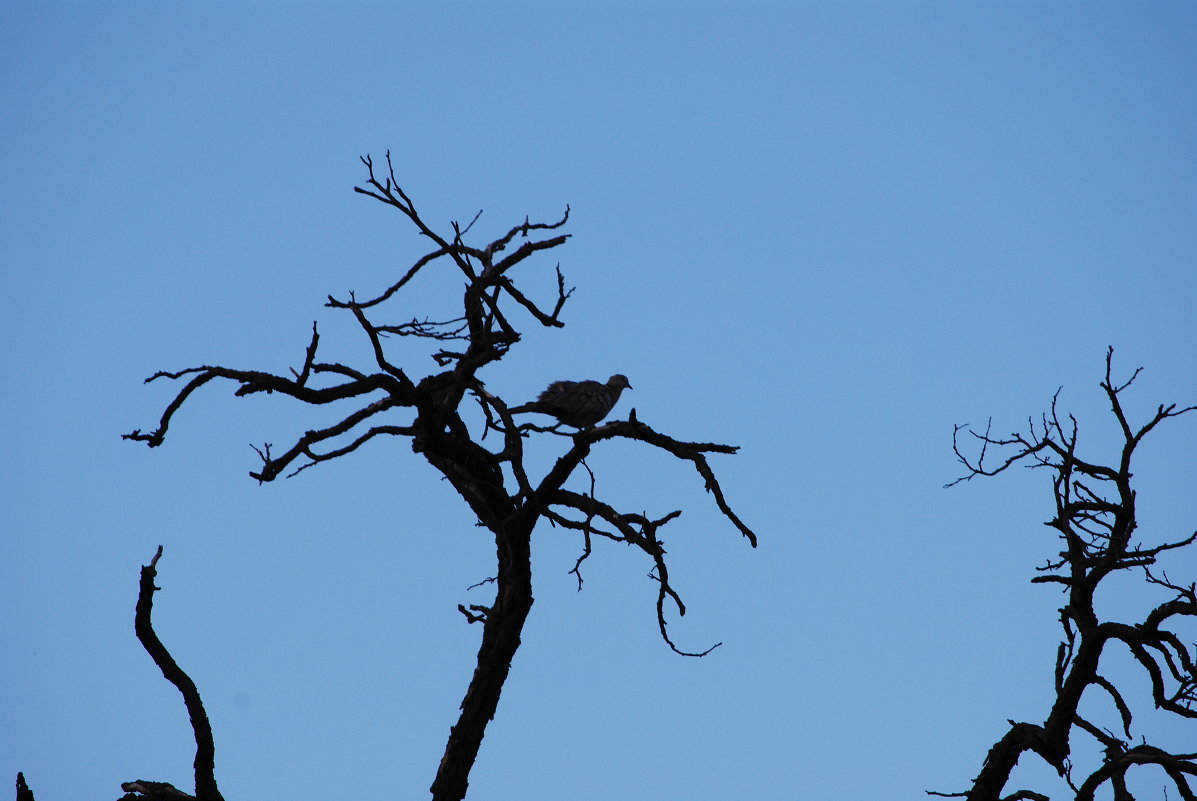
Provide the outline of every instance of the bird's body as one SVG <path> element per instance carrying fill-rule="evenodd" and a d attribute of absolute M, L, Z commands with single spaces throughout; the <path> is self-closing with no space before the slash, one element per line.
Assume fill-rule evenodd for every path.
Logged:
<path fill-rule="evenodd" d="M 510 409 L 511 413 L 534 412 L 550 415 L 566 424 L 580 428 L 587 428 L 596 424 L 608 415 L 618 400 L 623 389 L 632 387 L 625 375 L 615 374 L 604 383 L 592 380 L 578 381 L 555 381 L 539 395 L 538 400 Z"/>

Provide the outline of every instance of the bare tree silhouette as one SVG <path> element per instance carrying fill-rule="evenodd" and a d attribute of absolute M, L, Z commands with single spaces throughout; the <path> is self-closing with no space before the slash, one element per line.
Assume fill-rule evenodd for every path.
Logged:
<path fill-rule="evenodd" d="M 369 156 L 363 158 L 368 180 L 354 190 L 398 211 L 433 245 L 393 283 L 370 300 L 328 298 L 327 307 L 349 311 L 372 347 L 374 363 L 364 368 L 317 360 L 320 338 L 315 326 L 301 367 L 288 375 L 208 365 L 155 374 L 146 381 L 185 380 L 153 431 L 134 430 L 124 438 L 162 446 L 175 413 L 197 390 L 218 379 L 237 383 L 236 397 L 272 392 L 314 405 L 359 398 L 360 406 L 332 425 L 304 432 L 281 454 L 266 445 L 256 449 L 262 464 L 249 475 L 264 483 L 350 454 L 373 440 L 400 437 L 447 479 L 496 542 L 495 598 L 491 606 L 458 607 L 470 622 L 483 623 L 475 669 L 431 788 L 434 801 L 457 801 L 466 795 L 468 778 L 489 721 L 493 718 L 532 603 L 531 534 L 542 521 L 580 533 L 582 545 L 574 572 L 578 574 L 596 536 L 634 546 L 648 557 L 657 586 L 656 618 L 663 641 L 678 654 L 703 657 L 719 644 L 695 653 L 678 648 L 667 627 L 667 608 L 684 615 L 686 607 L 671 581 L 659 530 L 682 513 L 678 509 L 655 516 L 623 509 L 595 495 L 594 475 L 584 461 L 592 451 L 615 439 L 632 440 L 667 453 L 694 468 L 722 514 L 755 547 L 757 538 L 728 505 L 707 455 L 736 453 L 736 446 L 678 440 L 637 419 L 634 408 L 628 418 L 570 433 L 529 423 L 516 424 L 506 402 L 488 390 L 478 375 L 521 340 L 518 316 L 548 328 L 562 328 L 561 313 L 571 295 L 559 266 L 555 268 L 556 291 L 547 299 L 535 299 L 518 287 L 516 273 L 531 258 L 566 243 L 569 209 L 555 222 L 522 222 L 483 246 L 465 241 L 478 216 L 466 225 L 451 223 L 452 234 L 442 235 L 428 225 L 397 180 L 389 151 L 383 175 Z M 448 320 L 415 319 L 400 323 L 377 323 L 370 317 L 419 273 L 437 270 L 465 281 L 460 315 Z M 413 337 L 434 342 L 436 370 L 420 376 L 413 366 L 393 363 L 387 345 L 390 337 Z M 524 462 L 523 439 L 540 433 L 562 436 L 563 450 L 544 475 L 530 476 Z M 463 417 L 463 406 L 476 406 L 482 416 L 473 432 Z M 566 485 L 583 468 L 591 479 L 576 489 Z M 218 799 L 214 781 L 209 792 L 199 797 Z"/>
<path fill-rule="evenodd" d="M 1066 600 L 1059 613 L 1064 635 L 1055 660 L 1055 700 L 1043 723 L 1010 722 L 1010 729 L 988 752 L 980 772 L 967 792 L 929 794 L 983 801 L 1048 798 L 1027 788 L 1002 796 L 1019 757 L 1031 751 L 1066 778 L 1078 801 L 1092 800 L 1097 789 L 1109 781 L 1116 801 L 1133 801 L 1125 780 L 1128 772 L 1139 765 L 1160 767 L 1185 801 L 1197 800 L 1187 778 L 1197 776 L 1197 753 L 1173 753 L 1142 741 L 1132 746 L 1133 714 L 1121 690 L 1102 673 L 1102 660 L 1112 646 L 1123 645 L 1146 674 L 1156 708 L 1184 718 L 1197 719 L 1197 671 L 1193 649 L 1175 630 L 1184 619 L 1197 617 L 1195 584 L 1175 581 L 1153 568 L 1161 554 L 1192 545 L 1197 533 L 1179 540 L 1139 539 L 1135 491 L 1132 487 L 1132 458 L 1145 437 L 1162 422 L 1195 410 L 1197 406 L 1161 405 L 1143 425 L 1133 425 L 1123 407 L 1122 396 L 1140 374 L 1142 367 L 1119 385 L 1112 376 L 1113 348 L 1107 350 L 1105 375 L 1101 385 L 1122 433 L 1122 448 L 1108 460 L 1094 462 L 1080 456 L 1077 420 L 1070 415 L 1062 419 L 1054 396 L 1048 413 L 1028 423 L 1027 431 L 1000 438 L 957 425 L 953 448 L 966 473 L 948 486 L 983 476 L 994 476 L 1017 464 L 1046 470 L 1051 475 L 1056 515 L 1048 522 L 1063 544 L 1058 558 L 1039 568 L 1032 582 L 1061 586 Z M 1128 571 L 1137 572 L 1165 598 L 1136 623 L 1100 619 L 1095 600 L 1104 580 Z M 1121 729 L 1117 734 L 1084 718 L 1079 711 L 1082 698 L 1090 688 L 1106 696 L 1118 714 Z M 1072 735 L 1079 730 L 1093 738 L 1104 753 L 1100 766 L 1078 772 L 1072 761 Z M 975 455 L 966 454 L 959 439 L 964 430 L 978 448 Z M 997 462 L 986 463 L 992 449 L 1002 452 Z"/>

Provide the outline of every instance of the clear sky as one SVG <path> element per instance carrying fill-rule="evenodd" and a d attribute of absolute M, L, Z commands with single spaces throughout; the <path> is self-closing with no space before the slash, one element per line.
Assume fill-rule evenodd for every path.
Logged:
<path fill-rule="evenodd" d="M 209 363 L 279 372 L 299 366 L 315 319 L 326 359 L 368 365 L 369 353 L 349 316 L 322 307 L 326 294 L 376 293 L 426 247 L 398 215 L 350 191 L 364 176 L 357 156 L 391 149 L 408 192 L 440 230 L 481 210 L 480 237 L 572 207 L 571 242 L 550 254 L 577 288 L 560 331 L 537 330 L 483 378 L 510 403 L 530 398 L 550 380 L 628 374 L 633 385 L 618 407 L 679 438 L 741 444 L 741 454 L 714 460 L 730 499 L 762 540 L 755 552 L 716 512 L 691 469 L 625 443 L 602 448 L 593 459 L 602 491 L 631 509 L 687 512 L 665 530 L 673 577 L 690 610 L 671 630 L 684 649 L 725 643 L 705 660 L 678 658 L 658 640 L 647 562 L 626 548 L 600 543 L 580 594 L 569 572 L 580 543 L 558 528 L 536 534 L 536 607 L 472 777 L 470 799 L 917 799 L 925 789 L 963 790 L 1009 718 L 1041 722 L 1050 704 L 1059 596 L 1027 580 L 1059 547 L 1043 523 L 1054 511 L 1047 475 L 1024 472 L 953 488 L 952 424 L 987 420 L 1009 432 L 1043 409 L 1058 386 L 1092 460 L 1108 459 L 1113 435 L 1097 385 L 1109 344 L 1121 374 L 1145 366 L 1129 406 L 1141 418 L 1161 402 L 1197 403 L 1197 6 L 1190 2 L 624 3 L 5 3 L 0 6 L 4 388 L 0 585 L 0 782 L 24 770 L 40 801 L 116 798 L 121 780 L 163 779 L 190 790 L 193 743 L 181 701 L 132 636 L 138 569 L 164 544 L 155 614 L 158 633 L 202 689 L 217 736 L 217 775 L 226 798 L 425 797 L 473 665 L 479 634 L 455 605 L 488 602 L 494 545 L 406 442 L 382 443 L 289 480 L 258 487 L 251 443 L 286 443 L 337 414 L 275 397 L 232 398 L 232 386 L 211 386 L 189 403 L 160 450 L 120 441 L 120 433 L 152 427 L 174 388 L 141 381 L 155 371 Z M 1197 417 L 1163 427 L 1137 468 L 1144 538 L 1183 535 L 1194 528 Z M 401 298 L 393 321 L 451 310 L 457 278 Z M 1193 730 L 1143 716 L 1153 743 L 1194 742 Z M 415 350 L 394 357 L 418 375 L 435 367 Z M 1108 605 L 1138 611 L 1146 599 L 1129 590 Z M 1132 678 L 1128 695 L 1146 711 L 1145 682 Z M 547 442 L 532 457 L 543 468 L 561 443 Z M 1171 569 L 1194 580 L 1192 554 Z"/>

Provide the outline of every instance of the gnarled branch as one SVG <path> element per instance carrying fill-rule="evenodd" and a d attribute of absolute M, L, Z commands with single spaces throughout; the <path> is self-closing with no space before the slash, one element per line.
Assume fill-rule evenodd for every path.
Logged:
<path fill-rule="evenodd" d="M 1086 689 L 1100 688 L 1113 703 L 1128 742 L 1132 735 L 1132 711 L 1119 689 L 1098 671 L 1107 645 L 1121 642 L 1149 677 L 1155 706 L 1180 717 L 1197 718 L 1194 695 L 1197 682 L 1193 649 L 1165 625 L 1179 618 L 1197 618 L 1197 600 L 1192 589 L 1154 576 L 1149 570 L 1161 553 L 1192 545 L 1197 536 L 1150 545 L 1137 544 L 1136 495 L 1131 485 L 1133 455 L 1145 436 L 1164 420 L 1195 410 L 1197 406 L 1160 405 L 1144 425 L 1132 425 L 1120 397 L 1142 372 L 1138 369 L 1120 385 L 1111 378 L 1113 349 L 1109 349 L 1102 386 L 1124 438 L 1116 458 L 1104 464 L 1078 457 L 1078 423 L 1069 415 L 1066 423 L 1058 411 L 1059 390 L 1053 397 L 1049 412 L 1029 422 L 1027 432 L 995 438 L 988 423 L 983 434 L 958 425 L 953 434 L 954 452 L 967 472 L 948 486 L 976 477 L 997 475 L 1017 464 L 1051 471 L 1056 514 L 1048 523 L 1065 544 L 1058 561 L 1049 562 L 1031 582 L 1062 584 L 1068 597 L 1060 617 L 1065 636 L 1057 652 L 1055 675 L 1056 699 L 1043 725 L 1011 722 L 1011 729 L 992 749 L 966 797 L 972 801 L 997 801 L 1021 753 L 1033 751 L 1064 775 L 1069 763 L 1073 727 L 1089 732 L 1104 748 L 1105 759 L 1077 788 L 1077 798 L 1092 798 L 1095 789 L 1109 780 L 1117 797 L 1125 797 L 1125 774 L 1133 765 L 1160 764 L 1184 799 L 1192 796 L 1184 776 L 1197 772 L 1191 755 L 1170 754 L 1146 743 L 1129 749 L 1126 743 L 1079 715 L 1078 709 Z M 1142 622 L 1132 624 L 1099 620 L 1095 598 L 1103 580 L 1115 572 L 1143 568 L 1148 584 L 1164 587 L 1175 594 L 1149 611 Z M 967 431 L 980 446 L 976 457 L 965 454 L 960 442 L 960 432 Z M 990 448 L 1010 454 L 991 466 L 985 463 Z"/>
<path fill-rule="evenodd" d="M 155 633 L 152 623 L 153 593 L 159 589 L 154 584 L 157 564 L 164 550 L 159 546 L 149 565 L 142 567 L 135 619 L 135 631 L 138 639 L 168 681 L 175 685 L 183 696 L 192 727 L 197 747 L 194 763 L 196 794 L 197 801 L 223 801 L 214 774 L 214 742 L 210 723 L 196 685 L 177 663 Z M 154 782 L 137 782 L 143 785 L 161 785 Z M 159 794 L 150 797 L 166 797 Z"/>

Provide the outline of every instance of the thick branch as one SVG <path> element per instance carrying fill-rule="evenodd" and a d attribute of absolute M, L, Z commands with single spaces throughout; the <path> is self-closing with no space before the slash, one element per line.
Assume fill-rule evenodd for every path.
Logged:
<path fill-rule="evenodd" d="M 183 696 L 192 727 L 197 748 L 194 764 L 197 801 L 223 801 L 214 774 L 214 742 L 211 727 L 198 691 L 193 681 L 178 665 L 154 632 L 151 619 L 154 592 L 159 589 L 154 584 L 156 565 L 162 554 L 163 547 L 159 546 L 149 565 L 142 567 L 138 600 L 136 605 L 135 630 L 138 639 L 168 681 L 175 685 Z"/>
<path fill-rule="evenodd" d="M 35 801 L 34 795 L 28 786 L 22 772 L 18 772 L 16 782 L 16 801 Z"/>
<path fill-rule="evenodd" d="M 1197 764 L 1153 746 L 1142 744 L 1126 750 L 1119 746 L 1108 748 L 1105 763 L 1090 775 L 1077 789 L 1076 801 L 1093 801 L 1096 792 L 1107 780 L 1116 785 L 1123 784 L 1125 775 L 1131 767 L 1138 765 L 1156 765 L 1161 767 L 1172 781 L 1184 801 L 1197 801 L 1185 775 L 1197 777 Z"/>

